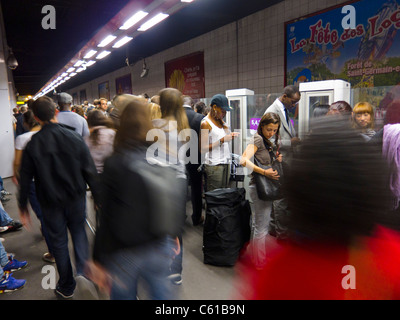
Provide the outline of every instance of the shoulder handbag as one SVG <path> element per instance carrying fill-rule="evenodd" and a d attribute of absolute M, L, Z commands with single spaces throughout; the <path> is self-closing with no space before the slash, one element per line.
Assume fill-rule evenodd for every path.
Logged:
<path fill-rule="evenodd" d="M 268 166 L 262 165 L 254 155 L 254 164 L 259 167 L 265 170 L 272 168 L 272 169 L 277 171 L 280 177 L 279 180 L 274 180 L 270 179 L 266 176 L 257 173 L 253 170 L 253 174 L 257 192 L 259 199 L 266 201 L 271 201 L 283 198 L 282 191 L 282 187 L 281 189 L 283 176 L 282 164 L 276 160 L 276 156 L 273 152 L 271 147 L 266 147 L 270 154 L 272 164 Z"/>

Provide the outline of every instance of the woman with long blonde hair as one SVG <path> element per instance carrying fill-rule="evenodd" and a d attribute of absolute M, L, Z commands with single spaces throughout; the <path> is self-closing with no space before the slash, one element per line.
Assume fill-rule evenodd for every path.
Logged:
<path fill-rule="evenodd" d="M 176 170 L 176 175 L 180 189 L 175 191 L 181 195 L 181 201 L 176 204 L 176 208 L 182 215 L 182 222 L 186 217 L 186 202 L 187 182 L 185 162 L 183 158 L 187 154 L 181 152 L 183 143 L 178 137 L 183 130 L 190 129 L 187 117 L 183 107 L 183 96 L 181 92 L 174 88 L 164 88 L 159 93 L 159 97 L 161 112 L 161 119 L 153 119 L 152 121 L 154 128 L 159 129 L 162 137 L 158 137 L 163 143 L 164 150 L 159 150 L 159 154 L 165 152 L 165 157 L 159 157 L 160 161 L 166 160 L 168 165 Z M 182 234 L 178 236 L 181 250 L 172 263 L 169 278 L 173 283 L 178 285 L 182 283 L 182 261 L 183 255 Z"/>

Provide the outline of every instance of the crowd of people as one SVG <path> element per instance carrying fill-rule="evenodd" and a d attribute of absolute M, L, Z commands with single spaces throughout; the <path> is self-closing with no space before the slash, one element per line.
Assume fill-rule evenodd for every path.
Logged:
<path fill-rule="evenodd" d="M 58 297 L 69 299 L 73 296 L 76 285 L 75 276 L 86 277 L 108 292 L 111 299 L 136 299 L 138 279 L 142 278 L 148 283 L 151 299 L 170 299 L 176 297 L 168 283 L 181 284 L 183 280 L 183 234 L 186 217 L 186 193 L 190 184 L 192 208 L 191 218 L 194 226 L 204 223 L 203 206 L 203 192 L 230 187 L 231 141 L 240 135 L 231 131 L 223 119 L 231 109 L 227 97 L 221 94 L 214 95 L 209 106 L 196 102 L 176 89 L 166 88 L 153 97 L 124 94 L 115 96 L 110 102 L 104 99 L 74 107 L 72 96 L 61 92 L 53 99 L 44 96 L 28 103 L 28 109 L 15 119 L 16 143 L 13 180 L 18 186 L 18 202 L 22 225 L 30 226 L 29 202 L 39 221 L 48 250 L 43 256 L 44 261 L 56 263 L 59 278 L 55 292 Z M 399 244 L 397 238 L 400 191 L 400 104 L 394 101 L 388 106 L 384 128 L 375 128 L 374 109 L 368 102 L 359 102 L 353 108 L 345 101 L 315 106 L 310 123 L 310 131 L 303 139 L 299 138 L 289 116 L 289 110 L 296 106 L 302 97 L 297 86 L 286 86 L 279 97 L 266 108 L 256 108 L 261 118 L 258 128 L 241 157 L 240 164 L 251 172 L 249 191 L 253 206 L 251 218 L 251 238 L 238 264 L 238 278 L 252 287 L 238 291 L 241 298 L 255 299 L 316 298 L 382 298 L 383 292 L 370 293 L 367 278 L 361 278 L 359 290 L 350 294 L 333 281 L 341 277 L 333 268 L 341 264 L 348 265 L 350 252 L 359 259 L 353 259 L 357 269 L 376 274 L 383 272 L 388 278 L 380 284 L 386 297 L 397 297 L 398 281 L 391 288 L 388 283 L 399 275 L 397 271 L 386 266 L 400 257 Z M 268 201 L 260 198 L 255 181 L 256 174 L 280 183 L 283 197 Z M 97 225 L 92 258 L 85 230 L 86 205 L 94 205 Z M 23 286 L 25 281 L 12 278 L 6 266 L 0 290 L 12 291 Z M 77 273 L 74 277 L 68 250 L 68 230 L 73 241 Z M 4 262 L 0 251 L 1 263 L 13 264 L 16 271 L 27 264 L 9 257 Z M 362 266 L 376 255 L 380 263 L 366 268 Z M 271 167 L 276 161 L 282 165 L 283 175 Z M 391 246 L 393 254 L 378 251 L 385 245 Z M 92 194 L 93 203 L 86 203 L 87 186 Z M 312 263 L 322 265 L 313 278 Z M 271 245 L 271 237 L 277 239 L 282 248 Z"/>

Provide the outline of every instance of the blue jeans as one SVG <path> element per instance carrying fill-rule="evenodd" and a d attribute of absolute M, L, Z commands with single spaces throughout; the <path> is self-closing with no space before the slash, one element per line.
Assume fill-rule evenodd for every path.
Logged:
<path fill-rule="evenodd" d="M 113 278 L 113 282 L 110 296 L 111 300 L 136 300 L 137 292 L 137 287 L 139 278 L 144 279 L 148 286 L 150 291 L 150 298 L 154 300 L 161 300 L 174 299 L 174 295 L 170 283 L 167 278 L 169 274 L 169 267 L 172 255 L 171 242 L 165 239 L 147 244 L 136 248 L 120 250 L 111 256 L 107 264 L 107 268 Z"/>
<path fill-rule="evenodd" d="M 1 241 L 0 242 L 0 279 L 2 278 L 4 274 L 3 267 L 8 264 L 9 260 L 7 254 L 7 253 Z"/>
<path fill-rule="evenodd" d="M 5 210 L 0 207 L 0 226 L 2 226 L 2 227 L 7 225 L 14 220 L 9 216 Z"/>
<path fill-rule="evenodd" d="M 49 237 L 44 221 L 42 212 L 41 207 L 36 195 L 36 189 L 34 181 L 32 181 L 30 187 L 30 189 L 28 195 L 30 204 L 33 210 L 41 224 L 41 231 L 47 245 L 49 253 L 53 254 L 52 253 L 51 242 L 50 243 Z"/>
<path fill-rule="evenodd" d="M 86 209 L 86 197 L 82 197 L 63 207 L 41 207 L 44 221 L 48 234 L 52 249 L 52 253 L 55 259 L 59 275 L 59 279 L 57 287 L 65 294 L 72 294 L 75 288 L 76 284 L 73 276 L 73 272 L 68 247 L 68 229 L 73 242 L 76 265 L 76 273 L 81 275 L 84 274 L 84 268 L 89 256 L 89 249 L 88 240 L 85 227 Z"/>

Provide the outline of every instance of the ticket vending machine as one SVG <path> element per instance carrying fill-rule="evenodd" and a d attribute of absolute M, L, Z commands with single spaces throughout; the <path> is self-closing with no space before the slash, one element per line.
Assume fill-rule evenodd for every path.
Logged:
<path fill-rule="evenodd" d="M 227 113 L 225 120 L 231 131 L 238 132 L 240 133 L 239 137 L 234 139 L 230 145 L 233 156 L 232 162 L 236 162 L 236 166 L 239 162 L 240 158 L 247 146 L 248 142 L 252 135 L 251 132 L 251 125 L 249 117 L 249 110 L 254 99 L 254 91 L 247 89 L 236 89 L 232 90 L 227 90 L 225 94 L 232 109 L 233 110 Z M 231 168 L 231 174 L 234 170 L 238 174 L 236 182 L 240 180 L 246 190 L 246 197 L 249 201 L 250 199 L 248 188 L 250 177 L 246 174 L 247 170 L 239 166 L 236 168 Z"/>
<path fill-rule="evenodd" d="M 295 126 L 298 134 L 300 138 L 304 137 L 310 131 L 309 125 L 313 115 L 314 108 L 319 105 L 329 105 L 337 101 L 345 101 L 351 104 L 351 84 L 342 80 L 327 80 L 325 81 L 307 82 L 298 84 L 301 95 L 298 108 L 298 121 Z"/>
<path fill-rule="evenodd" d="M 246 147 L 249 140 L 251 136 L 249 132 L 250 128 L 250 125 L 248 117 L 248 107 L 250 103 L 249 100 L 254 95 L 254 91 L 247 89 L 236 89 L 232 90 L 226 90 L 225 94 L 232 109 L 232 111 L 228 112 L 226 118 L 226 122 L 230 127 L 231 131 L 241 132 L 239 137 L 232 146 L 232 152 L 236 154 L 242 154 Z"/>

